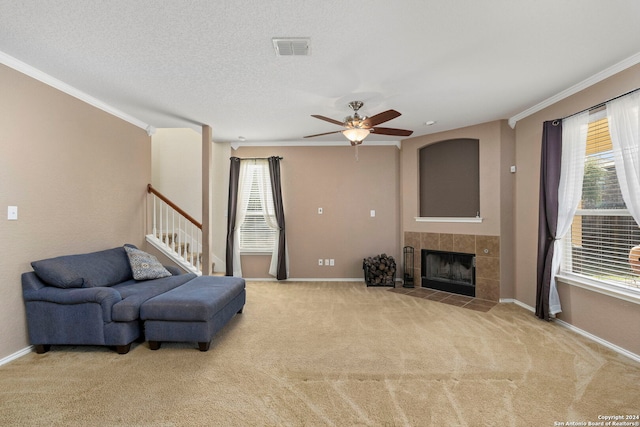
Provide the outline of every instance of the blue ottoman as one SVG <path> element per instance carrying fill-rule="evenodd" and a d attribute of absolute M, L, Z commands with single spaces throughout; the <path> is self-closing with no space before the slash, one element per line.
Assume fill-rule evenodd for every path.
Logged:
<path fill-rule="evenodd" d="M 200 351 L 207 351 L 214 335 L 227 324 L 236 313 L 241 313 L 246 301 L 245 280 L 237 277 L 217 276 L 199 276 L 180 286 L 148 300 L 141 306 L 140 317 L 144 322 L 145 336 L 151 350 L 157 350 L 162 342 L 197 342 L 199 347 Z"/>

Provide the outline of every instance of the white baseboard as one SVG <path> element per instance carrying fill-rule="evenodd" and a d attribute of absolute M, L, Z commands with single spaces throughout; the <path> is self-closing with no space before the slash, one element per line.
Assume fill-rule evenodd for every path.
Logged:
<path fill-rule="evenodd" d="M 0 359 L 0 366 L 1 366 L 19 358 L 33 351 L 33 346 L 29 346 L 25 348 L 6 357 L 2 359 Z"/>
<path fill-rule="evenodd" d="M 632 359 L 640 363 L 640 355 L 636 354 L 616 345 L 598 337 L 573 325 L 562 320 L 555 318 L 553 322 L 574 332 L 585 337 L 606 347 L 622 355 Z"/>
<path fill-rule="evenodd" d="M 635 361 L 640 362 L 640 355 L 636 354 L 603 339 L 579 328 L 565 321 L 553 317 L 552 321 L 557 324 L 604 346 L 614 351 Z M 515 299 L 500 299 L 500 303 L 513 303 L 535 314 L 535 310 L 534 308 Z"/>
<path fill-rule="evenodd" d="M 499 302 L 502 303 L 512 303 L 517 305 L 533 313 L 535 313 L 535 309 L 532 307 L 515 299 L 500 299 Z"/>
<path fill-rule="evenodd" d="M 284 280 L 280 280 L 280 282 L 361 282 L 365 283 L 363 278 L 288 278 Z M 267 278 L 245 278 L 246 281 L 279 281 L 273 277 L 269 277 Z M 396 284 L 402 284 L 402 279 L 397 279 L 393 282 Z M 382 285 L 377 286 L 371 286 L 374 287 L 385 287 Z"/>
<path fill-rule="evenodd" d="M 225 262 L 223 262 L 221 258 L 217 257 L 215 254 L 211 254 L 212 260 L 214 264 L 214 273 L 225 273 L 226 271 L 226 266 Z"/>

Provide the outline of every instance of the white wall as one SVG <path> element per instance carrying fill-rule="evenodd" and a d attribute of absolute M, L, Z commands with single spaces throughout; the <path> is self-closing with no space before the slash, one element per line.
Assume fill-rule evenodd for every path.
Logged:
<path fill-rule="evenodd" d="M 158 129 L 156 133 L 152 138 L 152 185 L 159 191 L 197 220 L 202 222 L 202 135 L 194 130 L 187 128 L 181 129 Z M 229 158 L 231 149 L 229 144 L 214 142 L 212 150 L 213 158 L 211 177 L 212 177 L 213 257 L 216 272 L 224 271 L 224 265 L 226 242 L 226 215 L 228 192 Z"/>

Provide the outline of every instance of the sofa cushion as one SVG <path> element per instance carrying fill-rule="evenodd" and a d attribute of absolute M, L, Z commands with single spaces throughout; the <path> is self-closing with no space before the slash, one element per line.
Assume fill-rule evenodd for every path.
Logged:
<path fill-rule="evenodd" d="M 123 246 L 111 249 L 84 254 L 63 256 L 31 262 L 31 264 L 36 274 L 41 280 L 49 285 L 61 288 L 96 287 L 103 286 L 110 286 L 132 279 L 132 272 L 126 252 Z"/>
<path fill-rule="evenodd" d="M 228 276 L 221 277 L 215 276 L 200 276 L 181 286 L 157 296 L 143 305 L 140 314 L 141 320 L 156 320 L 189 322 L 210 320 L 233 300 L 245 291 L 245 280 L 241 278 Z"/>
<path fill-rule="evenodd" d="M 184 284 L 197 277 L 193 272 L 184 274 L 146 281 L 140 281 L 130 280 L 112 287 L 119 292 L 122 300 L 113 305 L 111 316 L 114 321 L 130 321 L 138 319 L 140 314 L 140 306 L 147 300 Z"/>
<path fill-rule="evenodd" d="M 157 259 L 156 257 L 152 255 L 133 247 L 125 245 L 124 248 L 127 254 L 134 279 L 137 280 L 146 280 L 157 279 L 170 276 L 172 275 Z"/>

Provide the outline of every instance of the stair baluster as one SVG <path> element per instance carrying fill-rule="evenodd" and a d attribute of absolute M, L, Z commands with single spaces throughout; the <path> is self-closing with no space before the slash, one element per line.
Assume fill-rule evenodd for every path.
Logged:
<path fill-rule="evenodd" d="M 147 191 L 151 194 L 153 206 L 152 213 L 152 234 L 147 235 L 147 241 L 176 262 L 183 266 L 186 270 L 201 274 L 202 264 L 202 225 L 155 189 L 149 183 Z"/>

